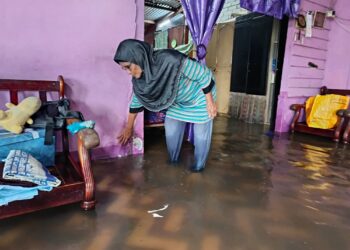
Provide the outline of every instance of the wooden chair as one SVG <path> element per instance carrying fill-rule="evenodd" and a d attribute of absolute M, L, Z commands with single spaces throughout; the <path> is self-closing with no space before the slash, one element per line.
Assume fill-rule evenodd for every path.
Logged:
<path fill-rule="evenodd" d="M 97 133 L 92 129 L 86 129 L 80 130 L 77 134 L 77 141 L 78 157 L 76 157 L 70 152 L 69 148 L 68 131 L 65 129 L 61 131 L 62 136 L 63 152 L 56 154 L 56 165 L 49 169 L 50 173 L 61 179 L 61 185 L 48 192 L 43 192 L 39 191 L 39 195 L 29 200 L 14 201 L 5 206 L 0 206 L 0 219 L 27 213 L 39 210 L 77 202 L 81 202 L 81 208 L 85 210 L 94 209 L 96 203 L 95 198 L 95 187 L 93 174 L 91 168 L 91 164 L 89 150 L 90 149 L 99 145 L 99 138 Z M 65 85 L 63 77 L 59 76 L 57 81 L 10 80 L 0 79 L 0 91 L 8 91 L 10 95 L 10 101 L 15 104 L 18 104 L 18 92 L 27 91 L 39 91 L 40 100 L 47 101 L 47 92 L 57 92 L 60 99 L 64 97 L 64 93 Z M 0 163 L 0 184 L 28 186 L 33 186 L 33 184 L 26 182 L 15 182 L 2 179 L 3 163 Z M 75 119 L 67 119 L 67 125 L 78 120 Z"/>
<path fill-rule="evenodd" d="M 344 118 L 345 122 L 344 122 L 346 126 L 344 130 L 343 137 L 342 135 L 343 141 L 343 143 L 347 144 L 350 143 L 350 110 L 343 110 L 345 111 L 340 111 L 338 112 L 342 112 L 342 116 L 344 116 Z"/>
<path fill-rule="evenodd" d="M 303 112 L 305 113 L 305 104 L 294 104 L 290 107 L 295 112 L 290 128 L 291 132 L 294 133 L 295 131 L 305 133 L 332 138 L 334 142 L 339 142 L 340 138 L 342 137 L 344 143 L 348 143 L 350 139 L 350 122 L 349 124 L 350 110 L 338 110 L 337 115 L 339 116 L 340 120 L 336 127 L 330 129 L 326 129 L 312 128 L 307 126 L 306 122 L 301 122 L 300 117 Z M 346 95 L 350 95 L 350 90 L 340 89 L 329 89 L 324 86 L 320 90 L 320 95 L 331 94 Z"/>

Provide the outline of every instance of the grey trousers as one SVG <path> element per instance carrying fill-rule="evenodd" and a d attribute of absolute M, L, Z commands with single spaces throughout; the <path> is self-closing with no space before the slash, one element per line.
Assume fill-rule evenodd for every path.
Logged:
<path fill-rule="evenodd" d="M 201 124 L 198 123 L 194 124 L 194 147 L 195 145 L 194 155 L 195 161 L 192 167 L 194 169 L 200 169 L 204 168 L 208 157 L 209 150 L 210 150 L 212 131 L 213 124 L 213 120 L 210 120 L 209 122 Z M 166 142 L 169 155 L 170 161 L 174 163 L 178 161 L 185 130 L 186 122 L 181 121 L 165 117 L 165 124 Z"/>

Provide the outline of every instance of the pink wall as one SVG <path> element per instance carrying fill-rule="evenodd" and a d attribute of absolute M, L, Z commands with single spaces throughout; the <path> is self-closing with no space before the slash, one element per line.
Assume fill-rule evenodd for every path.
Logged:
<path fill-rule="evenodd" d="M 331 21 L 331 30 L 329 36 L 329 43 L 327 57 L 327 61 L 325 71 L 325 83 L 330 84 L 335 88 L 350 89 L 350 54 L 349 56 L 350 48 L 350 0 L 337 0 L 335 7 L 336 14 L 337 18 L 333 21 Z"/>
<path fill-rule="evenodd" d="M 305 38 L 303 32 L 301 41 L 295 41 L 295 37 L 299 31 L 295 27 L 295 20 L 291 19 L 289 23 L 284 63 L 282 77 L 281 88 L 278 103 L 276 122 L 276 131 L 281 132 L 285 132 L 289 130 L 289 126 L 294 113 L 290 109 L 290 105 L 294 103 L 303 103 L 308 96 L 317 94 L 321 86 L 325 85 L 333 87 L 325 82 L 325 74 L 327 62 L 327 55 L 330 41 L 331 23 L 327 18 L 323 29 L 314 27 L 312 32 L 313 34 L 312 38 Z M 331 0 L 302 0 L 301 5 L 301 12 L 305 14 L 306 11 L 313 10 L 326 11 L 330 6 Z M 318 65 L 318 68 L 310 68 L 307 62 L 312 62 Z"/>
<path fill-rule="evenodd" d="M 67 96 L 73 100 L 73 107 L 84 112 L 86 119 L 92 119 L 97 122 L 96 129 L 99 133 L 101 141 L 101 147 L 93 153 L 95 157 L 112 157 L 126 155 L 130 153 L 142 153 L 144 150 L 137 150 L 130 145 L 123 147 L 117 144 L 116 137 L 126 122 L 128 110 L 128 104 L 131 94 L 131 79 L 113 60 L 114 53 L 119 42 L 126 38 L 134 38 L 143 39 L 144 13 L 144 0 L 106 0 L 102 1 L 90 0 L 81 1 L 77 0 L 65 0 L 55 1 L 39 0 L 31 1 L 9 0 L 1 0 L 0 42 L 0 78 L 23 79 L 56 79 L 59 74 L 63 75 L 68 85 Z M 141 115 L 137 119 L 136 132 L 137 136 L 143 138 L 143 119 Z M 1 106 L 8 99 L 2 94 L 0 98 Z"/>

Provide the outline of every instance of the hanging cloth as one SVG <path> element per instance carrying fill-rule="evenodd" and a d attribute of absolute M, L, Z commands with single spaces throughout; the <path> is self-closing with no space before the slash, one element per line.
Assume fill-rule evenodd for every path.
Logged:
<path fill-rule="evenodd" d="M 301 0 L 240 0 L 240 7 L 246 9 L 250 11 L 259 13 L 274 17 L 278 19 L 282 19 L 284 14 L 289 16 L 292 17 L 296 18 L 299 10 Z"/>

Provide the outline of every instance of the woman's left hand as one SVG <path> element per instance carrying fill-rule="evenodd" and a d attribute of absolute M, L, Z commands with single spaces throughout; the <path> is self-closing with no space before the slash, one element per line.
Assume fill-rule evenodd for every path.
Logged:
<path fill-rule="evenodd" d="M 216 105 L 214 101 L 211 93 L 209 93 L 207 94 L 206 95 L 207 109 L 209 117 L 212 118 L 216 117 L 217 115 L 217 109 Z"/>

